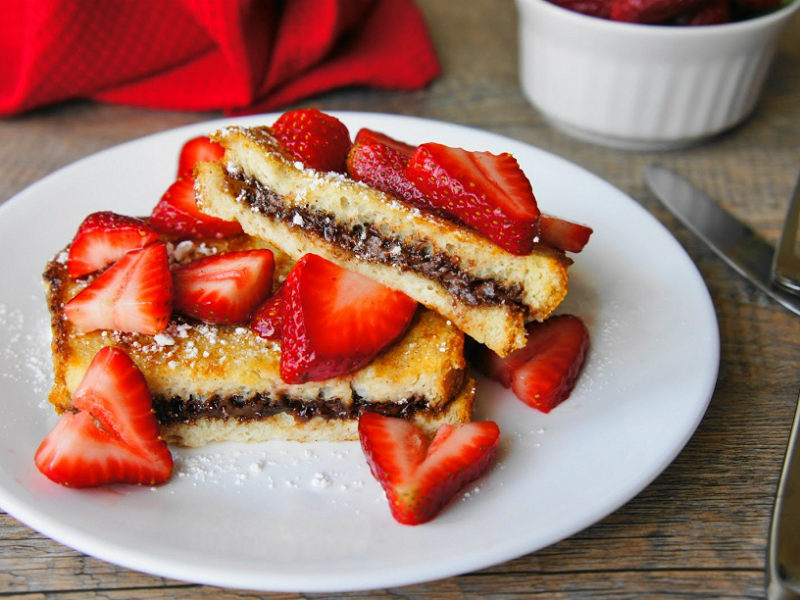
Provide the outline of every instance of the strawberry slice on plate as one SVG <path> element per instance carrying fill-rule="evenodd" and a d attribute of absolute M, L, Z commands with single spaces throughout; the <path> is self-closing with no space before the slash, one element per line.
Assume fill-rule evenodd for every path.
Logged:
<path fill-rule="evenodd" d="M 281 339 L 282 347 L 280 369 L 283 380 L 288 383 L 303 383 L 307 381 L 317 381 L 356 371 L 366 365 L 383 350 L 402 336 L 410 324 L 417 306 L 416 302 L 403 293 L 384 286 L 360 274 L 350 271 L 314 254 L 305 254 L 295 265 L 284 283 L 285 305 Z"/>
<path fill-rule="evenodd" d="M 187 141 L 182 147 L 179 157 L 178 176 L 185 175 L 192 171 L 197 162 L 212 162 L 220 160 L 224 155 L 225 150 L 221 145 L 213 141 L 208 136 L 198 136 Z"/>
<path fill-rule="evenodd" d="M 347 157 L 347 172 L 352 179 L 363 182 L 379 190 L 392 194 L 409 203 L 423 209 L 440 213 L 437 206 L 429 202 L 425 195 L 406 177 L 406 170 L 408 163 L 408 156 L 382 143 L 371 143 L 369 144 L 357 144 L 353 146 Z"/>
<path fill-rule="evenodd" d="M 589 333 L 583 321 L 577 316 L 565 314 L 551 317 L 541 323 L 534 322 L 527 325 L 528 338 L 526 346 L 503 358 L 484 346 L 477 346 L 471 356 L 472 363 L 489 378 L 512 390 L 517 397 L 530 406 L 546 413 L 568 398 L 574 388 L 588 353 Z"/>
<path fill-rule="evenodd" d="M 539 242 L 545 245 L 559 249 L 563 251 L 575 253 L 580 253 L 588 242 L 593 230 L 587 226 L 549 215 L 541 214 L 539 225 Z"/>
<path fill-rule="evenodd" d="M 78 278 L 102 269 L 118 260 L 131 250 L 137 249 L 159 239 L 158 233 L 142 220 L 107 211 L 93 213 L 86 217 L 79 227 L 70 247 L 67 260 L 67 269 L 71 278 Z"/>
<path fill-rule="evenodd" d="M 437 207 L 509 252 L 519 255 L 528 254 L 532 251 L 540 214 L 530 183 L 515 159 L 508 153 L 497 155 L 486 152 L 472 152 L 435 143 L 427 143 L 419 146 L 409 161 L 406 173 L 410 181 Z"/>
<path fill-rule="evenodd" d="M 307 167 L 320 171 L 332 171 L 344 173 L 347 154 L 351 146 L 350 136 L 347 127 L 336 118 L 313 108 L 290 111 L 282 114 L 272 126 L 272 132 L 276 139 Z"/>
<path fill-rule="evenodd" d="M 272 251 L 267 249 L 258 249 L 231 252 L 205 257 L 174 269 L 175 301 L 175 310 L 204 322 L 215 324 L 245 324 L 249 322 L 253 313 L 269 294 L 272 288 L 274 268 L 274 257 Z"/>
<path fill-rule="evenodd" d="M 191 173 L 185 173 L 177 178 L 175 182 L 169 187 L 153 210 L 149 222 L 157 230 L 162 233 L 182 234 L 192 238 L 224 238 L 233 237 L 242 233 L 242 229 L 238 222 L 224 220 L 205 214 L 197 207 L 194 188 L 194 180 Z"/>
<path fill-rule="evenodd" d="M 402 524 L 413 525 L 424 523 L 434 518 L 463 486 L 481 476 L 492 464 L 496 455 L 500 432 L 496 422 L 474 422 L 455 426 L 447 424 L 440 426 L 431 443 L 417 426 L 403 419 L 388 417 L 375 413 L 364 413 L 359 420 L 358 428 L 360 442 L 372 474 L 385 490 L 393 517 Z"/>
<path fill-rule="evenodd" d="M 416 147 L 401 141 L 395 139 L 383 133 L 366 128 L 362 128 L 357 133 L 354 141 L 354 145 L 360 145 L 382 144 L 391 148 L 409 158 L 412 156 L 416 149 Z"/>
<path fill-rule="evenodd" d="M 284 286 L 280 286 L 278 290 L 259 307 L 253 314 L 251 321 L 251 328 L 262 338 L 274 340 L 280 340 L 282 336 L 282 324 L 284 316 L 285 308 Z"/>
<path fill-rule="evenodd" d="M 67 319 L 74 324 L 79 331 L 86 332 L 100 329 L 121 331 L 154 335 L 164 330 L 169 322 L 173 305 L 172 276 L 169 270 L 167 247 L 160 240 L 140 249 L 129 252 L 95 279 L 65 305 L 64 310 Z"/>
<path fill-rule="evenodd" d="M 173 461 L 167 444 L 159 438 L 160 431 L 158 422 L 152 410 L 152 397 L 142 374 L 127 354 L 118 348 L 104 347 L 95 356 L 74 395 L 75 413 L 70 412 L 63 414 L 56 426 L 45 438 L 36 452 L 34 459 L 38 469 L 56 483 L 75 488 L 91 487 L 114 483 L 153 485 L 165 482 L 173 471 Z"/>

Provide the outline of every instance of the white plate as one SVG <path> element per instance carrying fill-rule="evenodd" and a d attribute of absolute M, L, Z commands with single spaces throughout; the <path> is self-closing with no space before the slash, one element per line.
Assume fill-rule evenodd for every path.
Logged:
<path fill-rule="evenodd" d="M 177 471 L 171 483 L 156 489 L 122 486 L 86 491 L 66 490 L 40 475 L 33 464 L 34 451 L 56 420 L 45 398 L 50 384 L 49 329 L 40 276 L 47 259 L 68 243 L 81 220 L 92 211 L 109 210 L 135 215 L 148 214 L 174 177 L 179 148 L 185 140 L 229 122 L 221 121 L 180 128 L 127 143 L 82 160 L 43 179 L 0 207 L 0 391 L 0 506 L 23 523 L 79 551 L 135 570 L 205 584 L 268 591 L 341 591 L 399 586 L 447 577 L 510 560 L 567 538 L 616 510 L 649 484 L 678 455 L 703 416 L 715 384 L 719 359 L 718 326 L 706 287 L 690 259 L 667 231 L 638 204 L 607 183 L 567 161 L 511 139 L 455 125 L 400 116 L 341 113 L 352 133 L 366 126 L 414 143 L 433 140 L 470 149 L 513 152 L 531 179 L 540 206 L 547 212 L 592 225 L 596 233 L 571 270 L 571 292 L 560 311 L 578 313 L 588 324 L 592 338 L 591 355 L 572 398 L 546 416 L 527 407 L 497 385 L 480 381 L 477 417 L 498 421 L 503 435 L 496 467 L 462 494 L 434 521 L 415 528 L 394 523 L 379 485 L 372 479 L 357 443 L 218 445 L 193 451 L 175 450 Z M 236 119 L 241 124 L 272 123 L 274 115 Z"/>

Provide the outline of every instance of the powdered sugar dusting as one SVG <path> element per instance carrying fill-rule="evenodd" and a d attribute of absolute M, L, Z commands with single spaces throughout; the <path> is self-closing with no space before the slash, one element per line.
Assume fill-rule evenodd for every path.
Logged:
<path fill-rule="evenodd" d="M 263 444 L 253 449 L 234 449 L 225 444 L 196 449 L 175 449 L 173 453 L 175 462 L 174 477 L 196 486 L 212 485 L 218 488 L 231 488 L 243 490 L 249 486 L 263 488 L 339 494 L 363 489 L 372 478 L 359 448 L 347 443 L 336 443 L 304 444 L 275 442 Z"/>
<path fill-rule="evenodd" d="M 0 378 L 23 384 L 32 390 L 36 395 L 44 398 L 52 385 L 53 377 L 52 364 L 49 349 L 50 337 L 49 319 L 46 313 L 33 315 L 29 312 L 0 303 L 0 328 L 3 332 L 3 342 L 0 346 L 0 359 L 6 367 L 0 371 Z M 37 296 L 31 296 L 30 301 L 31 305 L 41 306 L 42 300 Z"/>

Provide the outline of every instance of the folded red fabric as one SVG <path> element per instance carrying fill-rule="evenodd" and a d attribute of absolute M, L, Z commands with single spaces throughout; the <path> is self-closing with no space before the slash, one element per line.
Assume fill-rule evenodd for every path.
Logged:
<path fill-rule="evenodd" d="M 0 115 L 17 114 L 41 106 L 73 98 L 88 98 L 104 102 L 165 109 L 188 110 L 223 110 L 231 115 L 269 110 L 329 90 L 351 85 L 400 90 L 418 89 L 439 76 L 441 68 L 423 18 L 412 0 L 0 0 Z"/>

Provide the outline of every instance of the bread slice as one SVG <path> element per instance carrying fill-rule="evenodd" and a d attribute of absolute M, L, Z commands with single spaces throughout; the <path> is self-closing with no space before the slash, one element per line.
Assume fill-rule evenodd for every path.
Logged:
<path fill-rule="evenodd" d="M 545 319 L 567 294 L 569 259 L 562 252 L 538 244 L 532 254 L 520 257 L 507 252 L 470 230 L 405 204 L 392 196 L 336 173 L 323 173 L 304 168 L 281 146 L 266 127 L 230 127 L 214 133 L 210 136 L 226 148 L 225 165 L 202 163 L 195 169 L 198 204 L 204 211 L 228 220 L 237 219 L 247 233 L 273 244 L 296 259 L 304 253 L 314 253 L 403 292 L 455 323 L 462 331 L 503 356 L 525 345 L 525 322 Z"/>
<path fill-rule="evenodd" d="M 59 412 L 72 409 L 71 397 L 95 354 L 106 344 L 124 349 L 142 371 L 154 396 L 154 406 L 165 440 L 183 446 L 198 446 L 217 441 L 314 440 L 341 441 L 358 439 L 357 418 L 364 410 L 408 418 L 431 434 L 443 423 L 469 422 L 476 389 L 464 359 L 464 336 L 452 323 L 432 312 L 420 307 L 405 337 L 357 373 L 293 386 L 282 382 L 279 372 L 280 342 L 262 339 L 248 327 L 212 326 L 174 316 L 165 332 L 156 336 L 108 331 L 78 332 L 64 316 L 63 305 L 92 280 L 70 280 L 66 268 L 67 249 L 49 261 L 44 276 L 51 321 L 55 381 L 49 399 Z M 194 241 L 167 240 L 173 262 L 183 263 L 214 253 L 268 246 L 263 241 L 243 234 L 233 239 Z M 294 261 L 275 248 L 276 284 L 284 279 Z"/>

